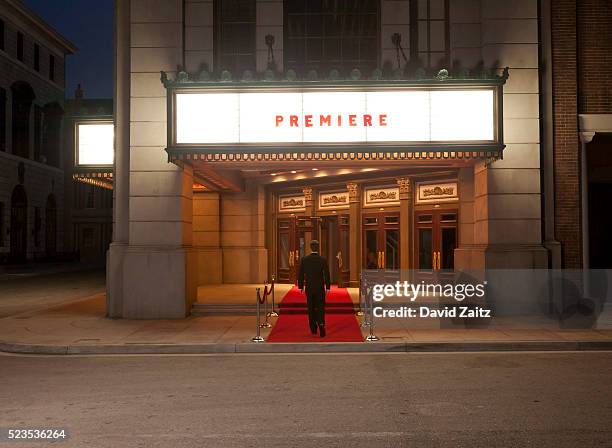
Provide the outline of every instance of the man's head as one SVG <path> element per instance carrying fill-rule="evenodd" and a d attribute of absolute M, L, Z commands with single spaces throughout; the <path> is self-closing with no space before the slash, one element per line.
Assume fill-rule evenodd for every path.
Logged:
<path fill-rule="evenodd" d="M 319 252 L 319 242 L 316 240 L 311 240 L 310 244 L 310 248 L 312 252 Z"/>

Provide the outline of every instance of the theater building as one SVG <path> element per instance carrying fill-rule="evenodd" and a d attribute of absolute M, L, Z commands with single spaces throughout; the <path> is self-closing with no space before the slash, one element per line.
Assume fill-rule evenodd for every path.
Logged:
<path fill-rule="evenodd" d="M 188 316 L 200 284 L 260 283 L 274 276 L 280 282 L 293 282 L 310 239 L 320 239 L 322 252 L 330 261 L 333 281 L 342 286 L 358 286 L 361 270 L 383 268 L 391 272 L 410 269 L 425 271 L 500 268 L 536 269 L 563 265 L 563 250 L 556 238 L 557 228 L 545 225 L 549 216 L 560 216 L 554 205 L 555 192 L 552 105 L 551 5 L 547 1 L 457 0 L 276 1 L 134 0 L 116 2 L 116 56 L 114 202 L 113 240 L 107 259 L 108 315 L 129 318 L 168 318 Z"/>

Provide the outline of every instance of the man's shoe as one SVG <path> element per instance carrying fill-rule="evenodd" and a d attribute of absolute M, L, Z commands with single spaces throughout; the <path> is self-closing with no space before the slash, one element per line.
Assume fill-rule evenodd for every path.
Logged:
<path fill-rule="evenodd" d="M 325 330 L 325 326 L 323 325 L 319 325 L 319 333 L 321 337 L 325 337 L 326 333 Z"/>
<path fill-rule="evenodd" d="M 312 336 L 313 335 L 317 335 L 317 327 L 315 326 L 316 327 L 312 327 L 310 328 Z"/>

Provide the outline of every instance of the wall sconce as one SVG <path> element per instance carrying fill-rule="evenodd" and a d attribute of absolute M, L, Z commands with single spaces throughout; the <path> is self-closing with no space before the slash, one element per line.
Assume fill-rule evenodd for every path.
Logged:
<path fill-rule="evenodd" d="M 400 52 L 403 59 L 406 64 L 408 63 L 408 60 L 406 56 L 403 48 L 401 44 L 401 34 L 399 33 L 394 33 L 391 37 L 392 44 L 394 45 L 396 51 L 397 69 L 401 69 Z"/>
<path fill-rule="evenodd" d="M 273 46 L 275 42 L 275 38 L 274 35 L 268 34 L 265 37 L 265 43 L 268 49 L 268 61 L 267 63 L 268 69 L 273 70 L 276 68 L 275 65 L 275 61 L 273 49 Z"/>

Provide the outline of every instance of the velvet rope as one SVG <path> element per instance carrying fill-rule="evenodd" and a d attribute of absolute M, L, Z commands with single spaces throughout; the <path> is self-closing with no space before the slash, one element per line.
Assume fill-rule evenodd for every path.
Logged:
<path fill-rule="evenodd" d="M 258 296 L 257 298 L 260 304 L 264 303 L 266 297 L 271 294 L 274 288 L 274 281 L 272 281 L 270 285 L 265 285 L 263 295 L 262 294 L 258 292 Z"/>

